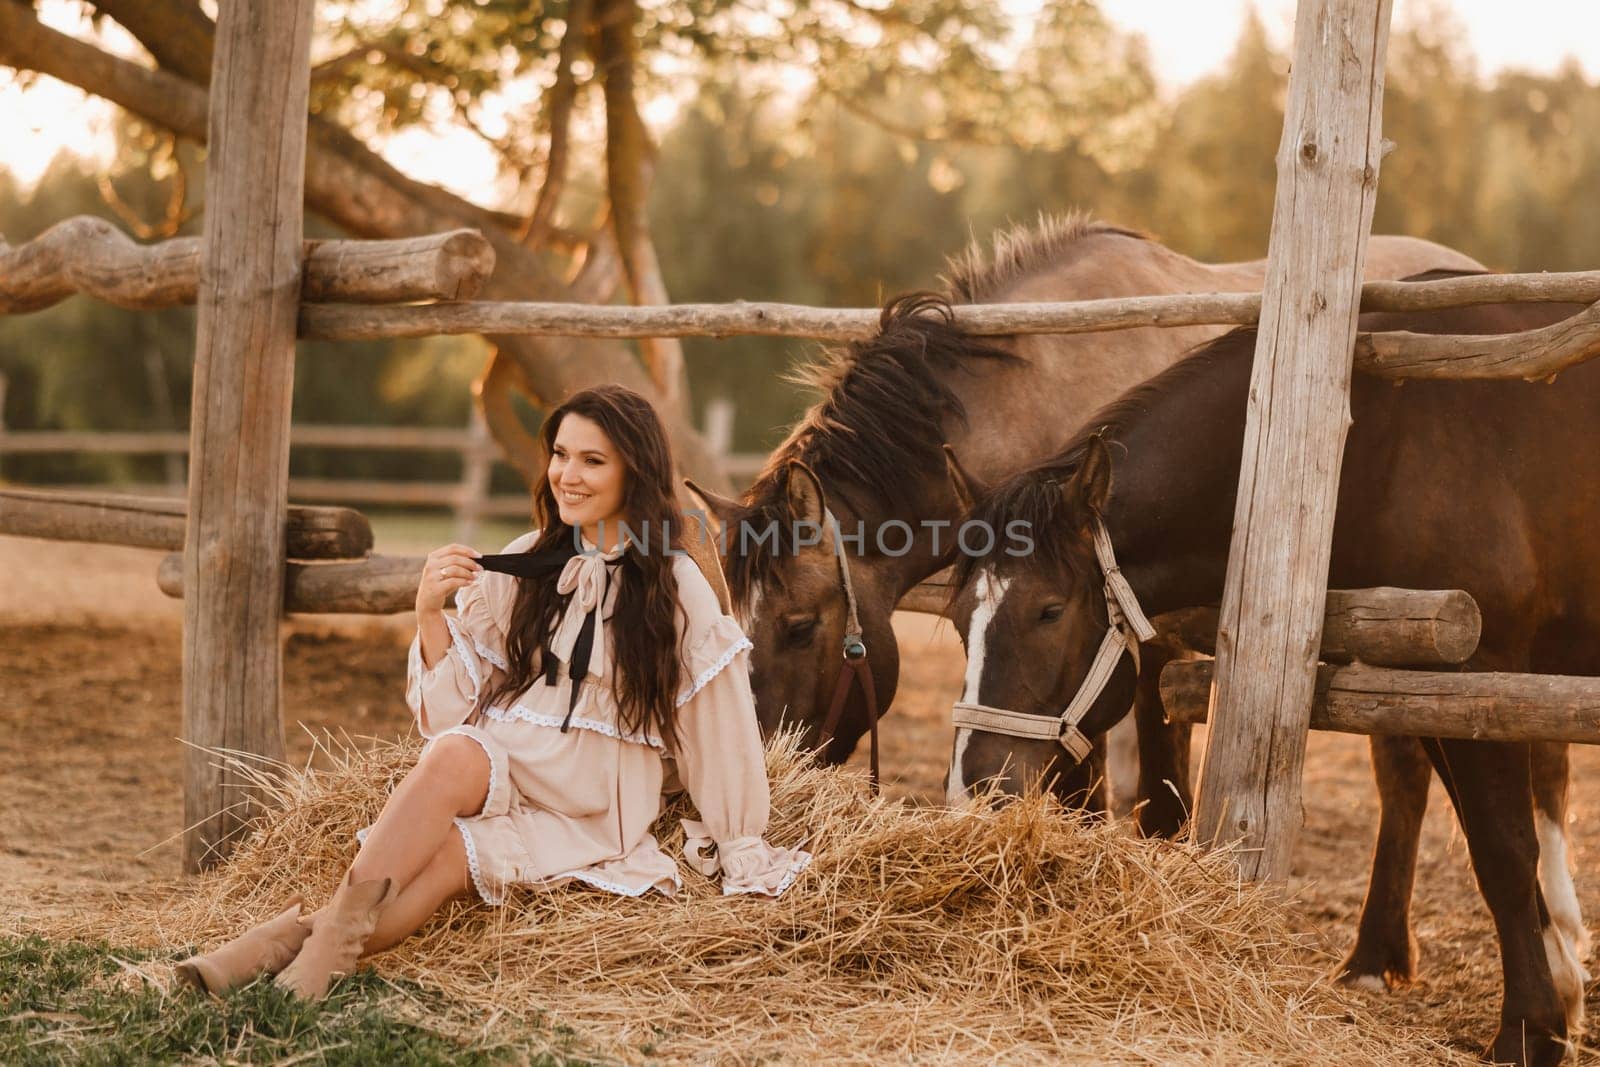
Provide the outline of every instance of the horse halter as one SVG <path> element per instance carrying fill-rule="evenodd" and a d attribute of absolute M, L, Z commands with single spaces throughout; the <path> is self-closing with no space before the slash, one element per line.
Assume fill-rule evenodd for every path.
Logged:
<path fill-rule="evenodd" d="M 870 780 L 872 793 L 877 796 L 880 781 L 878 727 L 879 712 L 872 673 L 869 664 L 849 565 L 838 520 L 825 505 L 823 513 L 825 522 L 832 528 L 834 553 L 847 606 L 846 628 L 842 645 L 843 662 L 822 732 L 820 747 L 826 747 L 834 738 L 853 681 L 861 687 L 868 715 L 870 738 Z"/>
<path fill-rule="evenodd" d="M 1092 743 L 1078 726 L 1103 692 L 1124 652 L 1132 656 L 1136 671 L 1139 666 L 1139 642 L 1152 639 L 1156 633 L 1117 564 L 1109 534 L 1099 516 L 1094 517 L 1093 546 L 1104 577 L 1104 593 L 1109 626 L 1082 684 L 1064 710 L 1057 717 L 1029 714 L 968 702 L 955 703 L 951 723 L 956 727 L 1033 740 L 1056 740 L 1080 764 L 1092 751 Z"/>

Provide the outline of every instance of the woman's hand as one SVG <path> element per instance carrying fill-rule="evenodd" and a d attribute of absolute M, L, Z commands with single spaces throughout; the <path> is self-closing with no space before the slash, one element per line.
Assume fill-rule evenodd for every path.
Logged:
<path fill-rule="evenodd" d="M 479 553 L 470 547 L 458 544 L 451 544 L 434 550 L 426 559 L 416 597 L 416 611 L 420 615 L 441 613 L 450 596 L 473 581 L 483 568 L 478 561 Z"/>

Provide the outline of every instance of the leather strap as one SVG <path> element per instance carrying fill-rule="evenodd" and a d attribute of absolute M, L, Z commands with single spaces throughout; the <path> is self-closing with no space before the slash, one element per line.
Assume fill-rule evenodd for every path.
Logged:
<path fill-rule="evenodd" d="M 873 795 L 877 796 L 880 786 L 878 722 L 879 709 L 851 574 L 839 524 L 831 509 L 824 507 L 824 521 L 831 527 L 833 546 L 847 609 L 846 627 L 842 650 L 843 660 L 821 736 L 821 745 L 828 745 L 834 737 L 853 682 L 860 685 L 867 712 L 870 737 L 870 786 Z"/>
<path fill-rule="evenodd" d="M 1093 529 L 1094 548 L 1104 575 L 1104 594 L 1109 626 L 1084 678 L 1070 702 L 1057 717 L 1032 715 L 970 702 L 957 702 L 952 709 L 953 726 L 1032 740 L 1056 740 L 1080 763 L 1089 756 L 1093 744 L 1079 725 L 1103 693 L 1124 653 L 1131 655 L 1139 669 L 1139 642 L 1155 637 L 1155 632 L 1117 563 L 1108 531 L 1097 515 Z"/>

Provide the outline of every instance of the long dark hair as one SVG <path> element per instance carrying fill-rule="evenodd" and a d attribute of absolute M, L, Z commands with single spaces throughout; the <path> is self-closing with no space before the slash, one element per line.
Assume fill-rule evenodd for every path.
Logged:
<path fill-rule="evenodd" d="M 668 439 L 657 414 L 643 395 L 618 385 L 605 385 L 575 393 L 547 416 L 540 433 L 547 464 L 561 423 L 569 415 L 580 415 L 596 423 L 617 450 L 624 469 L 622 511 L 632 532 L 648 537 L 646 546 L 630 542 L 620 560 L 621 580 L 609 632 L 614 643 L 614 684 L 623 732 L 652 735 L 672 746 L 675 739 L 675 707 L 681 672 L 675 618 L 679 607 L 672 557 L 663 550 L 663 537 L 670 536 L 676 548 L 683 521 L 673 495 L 673 465 Z M 546 579 L 519 580 L 509 626 L 506 676 L 486 697 L 482 706 L 520 694 L 541 679 L 541 651 L 570 599 L 555 592 L 558 567 Z M 575 535 L 571 526 L 562 522 L 549 478 L 542 478 L 534 492 L 534 521 L 540 532 L 527 552 L 573 555 Z"/>

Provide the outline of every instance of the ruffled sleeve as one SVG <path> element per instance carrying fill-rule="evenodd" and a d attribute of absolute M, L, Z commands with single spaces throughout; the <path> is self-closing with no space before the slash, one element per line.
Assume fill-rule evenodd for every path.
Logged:
<path fill-rule="evenodd" d="M 514 579 L 502 574 L 480 572 L 476 579 L 456 593 L 456 614 L 444 616 L 452 639 L 445 653 L 431 668 L 425 668 L 420 646 L 420 633 L 412 642 L 408 658 L 406 698 L 423 737 L 431 739 L 467 721 L 483 692 L 506 669 L 505 636 L 514 594 Z M 523 551 L 537 534 L 531 532 L 513 541 L 503 552 Z"/>
<path fill-rule="evenodd" d="M 686 604 L 691 627 L 684 665 L 685 681 L 677 714 L 677 770 L 702 818 L 684 821 L 686 862 L 709 877 L 721 873 L 724 894 L 755 893 L 775 897 L 787 889 L 813 859 L 808 852 L 774 847 L 764 840 L 770 813 L 770 791 L 765 769 L 765 758 L 749 682 L 748 655 L 751 645 L 733 618 L 719 614 L 709 587 L 695 572 L 707 595 L 712 596 L 711 617 L 696 619 L 695 605 Z"/>

